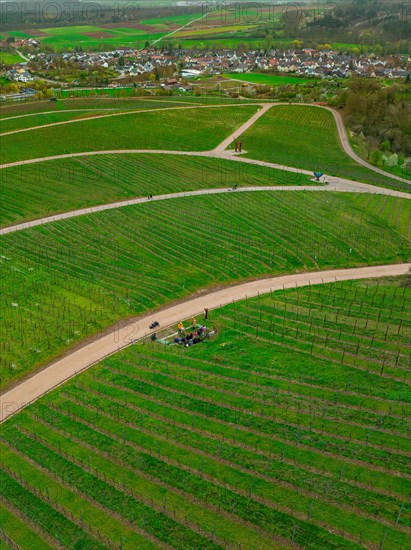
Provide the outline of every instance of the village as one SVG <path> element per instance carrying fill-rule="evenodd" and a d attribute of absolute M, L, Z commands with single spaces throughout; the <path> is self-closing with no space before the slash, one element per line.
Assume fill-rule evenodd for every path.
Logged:
<path fill-rule="evenodd" d="M 104 52 L 87 52 L 76 46 L 75 51 L 55 53 L 40 51 L 38 41 L 30 39 L 12 43 L 13 49 L 21 55 L 20 49 L 24 49 L 25 53 L 21 61 L 12 65 L 3 64 L 2 98 L 14 97 L 34 81 L 42 80 L 48 83 L 49 87 L 95 86 L 121 87 L 126 84 L 136 87 L 149 88 L 177 89 L 181 92 L 191 91 L 193 87 L 186 80 L 231 73 L 235 75 L 255 72 L 259 73 L 293 75 L 300 77 L 321 79 L 326 77 L 347 78 L 352 76 L 388 79 L 406 79 L 411 69 L 411 58 L 407 55 L 393 55 L 384 57 L 373 54 L 336 51 L 326 45 L 321 49 L 307 49 L 295 47 L 285 50 L 253 50 L 247 51 L 178 49 L 150 47 L 146 43 L 146 48 L 141 50 L 129 49 L 120 49 Z M 17 84 L 19 89 L 8 90 L 8 83 Z"/>

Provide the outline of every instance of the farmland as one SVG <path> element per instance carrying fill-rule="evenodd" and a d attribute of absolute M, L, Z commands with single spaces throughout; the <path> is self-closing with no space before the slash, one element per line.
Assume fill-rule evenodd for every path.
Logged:
<path fill-rule="evenodd" d="M 105 329 L 120 319 L 136 316 L 192 294 L 200 289 L 208 289 L 235 281 L 292 272 L 403 262 L 409 259 L 410 201 L 379 195 L 283 192 L 279 193 L 258 192 L 183 198 L 142 204 L 61 221 L 2 236 L 1 241 L 1 305 L 5 338 L 1 350 L 2 387 L 21 377 L 87 337 Z"/>
<path fill-rule="evenodd" d="M 238 32 L 245 31 L 254 27 L 253 25 L 228 25 L 226 26 L 217 27 L 199 28 L 193 28 L 189 27 L 178 32 L 173 35 L 173 39 L 187 39 L 191 37 L 195 38 L 204 37 L 205 39 L 210 36 L 218 36 L 221 34 L 234 34 Z"/>
<path fill-rule="evenodd" d="M 90 118 L 107 114 L 118 114 L 124 112 L 149 110 L 159 108 L 186 106 L 179 102 L 177 97 L 176 102 L 170 101 L 136 99 L 132 100 L 100 99 L 91 99 L 65 100 L 64 105 L 60 108 L 52 110 L 48 109 L 44 112 L 37 112 L 29 113 L 24 116 L 14 116 L 0 118 L 0 133 L 14 130 L 34 127 L 57 122 Z"/>
<path fill-rule="evenodd" d="M 34 38 L 38 40 L 44 45 L 49 46 L 58 51 L 73 49 L 73 45 L 80 46 L 85 50 L 94 50 L 127 47 L 132 48 L 143 48 L 146 42 L 158 40 L 181 27 L 193 21 L 193 30 L 190 26 L 174 35 L 178 39 L 188 36 L 212 36 L 216 34 L 231 33 L 237 34 L 250 28 L 255 28 L 255 24 L 245 25 L 238 22 L 235 14 L 229 14 L 213 17 L 211 14 L 197 22 L 195 20 L 203 17 L 205 13 L 174 15 L 144 19 L 138 23 L 128 22 L 119 23 L 117 27 L 112 24 L 92 25 L 74 25 L 66 27 L 50 27 L 26 32 L 17 30 L 8 32 L 8 34 L 17 38 Z"/>
<path fill-rule="evenodd" d="M 48 546 L 88 547 L 157 548 L 165 545 L 182 549 L 195 547 L 269 549 L 299 546 L 321 548 L 406 548 L 410 519 L 406 424 L 409 400 L 403 381 L 409 359 L 408 341 L 411 319 L 407 306 L 411 290 L 404 277 L 339 283 L 288 290 L 234 304 L 212 312 L 212 321 L 218 336 L 202 345 L 186 349 L 139 343 L 105 360 L 37 402 L 3 426 L 1 439 L 3 500 L 0 512 L 5 536 L 13 541 L 18 531 L 21 549 Z M 24 520 L 24 531 L 15 528 Z"/>
<path fill-rule="evenodd" d="M 257 104 L 252 101 L 203 97 L 128 98 L 129 90 L 64 90 L 57 101 L 0 107 L 0 121 L 1 137 L 1 163 L 14 165 L 1 168 L 0 235 L 0 363 L 1 419 L 14 410 L 0 429 L 0 549 L 147 550 L 210 550 L 335 549 L 406 550 L 411 526 L 409 447 L 411 275 L 341 282 L 352 274 L 324 271 L 369 266 L 373 276 L 404 273 L 411 258 L 411 202 L 395 193 L 354 182 L 336 186 L 314 183 L 304 169 L 407 190 L 402 184 L 357 165 L 343 152 L 332 113 L 313 106 Z M 214 329 L 212 337 L 193 347 L 160 345 L 147 337 L 149 321 L 159 320 L 158 337 L 177 335 L 176 319 L 183 312 Z M 149 20 L 138 28 L 85 27 L 50 30 L 54 41 L 97 39 L 96 32 L 133 37 Z M 242 126 L 244 158 L 233 156 L 232 148 Z M 64 213 L 37 225 L 7 226 Z M 287 165 L 297 172 L 270 168 L 257 160 Z M 89 213 L 71 211 L 105 204 L 111 208 Z M 167 17 L 155 27 L 158 36 L 171 26 Z M 205 19 L 194 26 L 206 25 L 212 37 L 216 31 Z M 209 306 L 210 320 L 197 314 Z M 126 206 L 109 203 L 137 198 Z M 238 75 L 266 80 L 270 75 Z M 140 334 L 144 338 L 118 352 Z M 279 189 L 278 185 L 317 186 Z M 185 24 L 175 17 L 172 28 Z"/>
<path fill-rule="evenodd" d="M 318 107 L 287 105 L 273 108 L 263 115 L 242 137 L 244 143 L 243 147 L 247 152 L 247 156 L 255 159 L 320 171 L 332 175 L 380 185 L 403 191 L 409 191 L 409 184 L 399 182 L 373 172 L 367 168 L 361 166 L 345 154 L 339 141 L 332 113 Z"/>
<path fill-rule="evenodd" d="M 129 149 L 207 150 L 216 146 L 257 111 L 257 106 L 234 106 L 220 107 L 216 106 L 205 109 L 179 109 L 156 113 L 151 112 L 122 115 L 115 117 L 116 133 L 112 132 L 113 118 L 89 120 L 1 137 L 1 146 L 3 163 L 45 156 L 86 151 Z M 196 132 L 191 131 L 196 127 Z"/>
<path fill-rule="evenodd" d="M 246 82 L 271 86 L 296 85 L 302 84 L 301 85 L 313 82 L 316 82 L 316 79 L 303 78 L 299 77 L 291 76 L 276 75 L 263 73 L 258 73 L 236 74 L 231 73 L 221 75 L 226 78 Z"/>
<path fill-rule="evenodd" d="M 143 47 L 145 42 L 160 38 L 166 32 L 149 27 L 145 30 L 133 28 L 121 27 L 119 23 L 119 28 L 105 28 L 101 26 L 88 25 L 61 27 L 44 28 L 29 33 L 17 31 L 10 31 L 9 34 L 18 38 L 35 38 L 45 45 L 50 46 L 57 51 L 66 50 L 70 50 L 75 46 L 80 46 L 84 49 L 92 49 L 130 47 Z"/>
<path fill-rule="evenodd" d="M 200 18 L 205 14 L 201 12 L 196 13 L 176 15 L 170 15 L 150 18 L 141 20 L 141 24 L 150 26 L 154 26 L 161 29 L 169 30 L 172 26 L 177 28 L 182 26 L 193 20 Z"/>
<path fill-rule="evenodd" d="M 192 101 L 164 100 L 138 100 L 114 99 L 72 99 L 73 103 L 80 109 L 80 105 L 89 105 L 89 112 L 75 113 L 63 113 L 72 100 L 65 100 L 62 108 L 49 114 L 0 120 L 0 125 L 4 131 L 40 125 L 31 131 L 1 136 L 2 146 L 2 158 L 4 163 L 48 156 L 107 150 L 111 151 L 120 150 L 131 151 L 139 149 L 193 151 L 211 150 L 260 109 L 259 105 L 239 103 L 235 101 L 222 104 L 219 98 L 193 98 Z M 409 191 L 409 185 L 378 174 L 355 163 L 342 149 L 332 114 L 317 107 L 289 105 L 273 107 L 264 115 L 243 135 L 244 147 L 249 157 L 304 169 L 321 171 L 333 176 L 340 176 L 392 188 L 396 190 Z M 40 127 L 54 121 L 69 123 L 61 125 Z M 92 112 L 93 105 L 100 105 L 101 111 Z M 111 131 L 114 120 L 111 116 L 115 116 L 116 132 Z M 325 135 L 327 142 L 327 150 L 322 144 Z M 162 109 L 160 113 L 149 112 L 156 109 Z M 96 137 L 92 140 L 88 139 L 91 134 Z"/>
<path fill-rule="evenodd" d="M 56 90 L 59 99 L 55 102 L 45 101 L 26 102 L 4 106 L 0 106 L 0 120 L 13 116 L 28 115 L 45 112 L 78 109 L 120 109 L 125 111 L 130 109 L 141 108 L 141 105 L 147 104 L 167 106 L 168 105 L 179 104 L 235 104 L 241 102 L 237 99 L 233 99 L 214 97 L 206 97 L 188 96 L 183 98 L 168 96 L 152 98 L 136 97 L 129 96 L 132 88 L 106 88 L 88 89 Z M 124 98 L 123 91 L 126 93 Z"/>
<path fill-rule="evenodd" d="M 0 51 L 0 63 L 7 65 L 12 65 L 18 63 L 25 61 L 24 60 L 21 56 L 16 53 L 12 53 Z"/>
<path fill-rule="evenodd" d="M 235 162 L 229 160 L 200 157 L 187 157 L 174 155 L 138 154 L 123 155 L 109 155 L 72 158 L 24 166 L 11 167 L 2 171 L 2 200 L 0 206 L 0 227 L 35 218 L 135 197 L 201 189 L 256 185 L 308 185 L 314 183 L 306 175 L 270 169 L 266 167 Z"/>

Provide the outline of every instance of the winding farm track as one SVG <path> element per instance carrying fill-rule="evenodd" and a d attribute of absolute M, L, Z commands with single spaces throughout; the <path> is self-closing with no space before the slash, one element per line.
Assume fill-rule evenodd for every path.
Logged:
<path fill-rule="evenodd" d="M 329 107 L 325 106 L 320 106 L 329 111 L 333 114 L 336 123 L 340 141 L 343 148 L 347 155 L 348 155 L 359 164 L 371 170 L 384 176 L 392 178 L 402 182 L 411 184 L 411 181 L 396 175 L 390 173 L 378 168 L 367 162 L 356 154 L 353 150 L 350 144 L 346 129 L 341 114 L 333 109 Z"/>
<path fill-rule="evenodd" d="M 121 322 L 104 333 L 96 336 L 87 342 L 81 347 L 70 352 L 61 358 L 46 366 L 40 371 L 2 394 L 0 398 L 0 422 L 4 421 L 46 393 L 110 355 L 148 336 L 152 331 L 147 328 L 153 319 L 157 320 L 162 328 L 175 324 L 182 320 L 201 314 L 206 306 L 211 310 L 233 302 L 278 290 L 300 286 L 315 285 L 343 281 L 379 277 L 404 275 L 410 270 L 411 264 L 394 264 L 396 265 L 376 266 L 295 274 L 257 280 L 229 287 L 181 302 L 149 315 Z"/>
<path fill-rule="evenodd" d="M 395 192 L 389 189 L 375 187 L 371 185 L 355 183 L 345 180 L 345 183 L 339 181 L 325 185 L 319 185 L 295 186 L 291 185 L 265 186 L 250 186 L 237 188 L 234 192 L 231 188 L 215 188 L 159 195 L 149 200 L 145 197 L 131 199 L 70 211 L 9 226 L 0 229 L 0 236 L 62 220 L 112 209 L 158 201 L 174 199 L 185 197 L 190 197 L 219 194 L 249 192 L 259 192 L 296 191 L 321 192 L 328 191 L 358 193 L 376 193 L 399 197 L 407 199 L 411 198 L 411 194 Z"/>
<path fill-rule="evenodd" d="M 93 120 L 103 118 L 151 112 L 158 112 L 170 110 L 205 108 L 215 108 L 251 105 L 255 105 L 261 107 L 259 111 L 255 114 L 245 123 L 224 140 L 214 151 L 214 153 L 222 153 L 236 138 L 241 136 L 248 129 L 262 116 L 271 108 L 277 106 L 291 105 L 317 107 L 331 112 L 336 123 L 337 130 L 341 145 L 346 154 L 362 166 L 379 174 L 401 182 L 411 184 L 411 181 L 394 174 L 391 174 L 368 163 L 356 154 L 351 147 L 344 123 L 341 114 L 330 107 L 319 105 L 303 103 L 245 103 L 206 105 L 189 105 L 174 107 L 164 107 L 153 109 L 146 109 L 100 115 L 91 118 Z M 80 119 L 58 122 L 48 124 L 10 131 L 0 134 L 0 137 L 23 132 L 30 131 L 66 124 L 73 124 L 90 120 L 90 118 Z M 32 162 L 39 162 L 61 158 L 91 154 L 92 152 L 64 155 L 60 155 L 52 157 L 45 157 L 0 165 L 0 169 Z M 125 151 L 110 151 L 105 154 L 112 154 L 124 152 Z M 98 151 L 93 154 L 104 154 L 104 151 Z M 137 150 L 131 150 L 128 152 L 140 152 Z"/>
<path fill-rule="evenodd" d="M 178 151 L 172 150 L 138 149 L 110 150 L 73 153 L 24 160 L 0 165 L 0 169 L 55 160 L 80 157 L 119 154 L 160 154 L 217 158 L 257 165 L 284 171 L 312 176 L 311 171 L 296 168 L 243 157 L 226 148 L 237 138 L 245 132 L 262 116 L 271 108 L 273 104 L 264 104 L 259 111 L 251 117 L 233 133 L 225 139 L 214 149 L 210 151 Z M 411 195 L 407 193 L 392 190 L 341 178 L 323 176 L 321 182 L 326 185 L 316 186 L 312 185 L 306 186 L 255 186 L 241 187 L 235 192 L 278 191 L 328 191 L 366 193 L 375 193 L 410 199 Z M 71 211 L 17 224 L 0 229 L 0 235 L 7 234 L 56 221 L 93 213 L 147 202 L 147 199 L 140 197 Z M 189 196 L 226 193 L 228 188 L 218 189 L 204 189 L 196 191 L 158 195 L 153 200 L 166 200 Z"/>
<path fill-rule="evenodd" d="M 254 105 L 258 106 L 261 104 L 240 103 L 242 104 L 209 105 L 187 105 L 175 107 L 164 107 L 149 109 L 138 109 L 113 113 L 78 119 L 51 123 L 42 125 L 8 131 L 0 134 L 0 137 L 4 137 L 10 135 L 29 131 L 33 131 L 51 127 L 69 124 L 74 124 L 97 119 L 139 114 L 144 113 L 177 110 L 183 110 L 211 108 L 220 108 L 238 106 L 247 106 Z M 62 110 L 61 112 L 68 112 Z"/>
<path fill-rule="evenodd" d="M 101 107 L 102 108 L 88 108 L 52 110 L 50 111 L 42 111 L 36 112 L 20 115 L 14 115 L 0 118 L 0 128 L 2 122 L 17 119 L 30 117 L 42 115 L 55 114 L 78 112 L 82 112 L 87 111 L 87 112 L 112 111 L 124 111 L 124 108 L 116 107 L 109 107 L 105 108 Z M 151 102 L 155 101 L 160 103 L 173 104 L 177 103 L 184 105 L 194 105 L 190 102 L 177 100 L 173 101 L 158 99 L 156 98 L 155 100 L 149 99 L 138 99 L 137 102 Z M 105 98 L 99 97 L 97 101 L 101 101 L 106 99 L 111 100 L 115 100 L 112 98 Z M 140 112 L 137 108 L 136 110 L 131 112 Z M 122 98 L 122 101 L 127 100 L 127 98 Z M 2 135 L 0 132 L 0 136 Z"/>
<path fill-rule="evenodd" d="M 108 356 L 147 336 L 150 332 L 147 327 L 153 319 L 154 313 L 142 317 L 121 322 L 104 333 L 86 341 L 82 346 L 69 352 L 64 356 L 45 367 L 39 372 L 17 384 L 0 396 L 0 422 L 4 421 L 35 400 L 72 377 Z M 277 290 L 313 284 L 322 284 L 338 281 L 400 275 L 406 274 L 411 269 L 411 264 L 396 264 L 387 266 L 377 266 L 296 274 L 253 281 L 211 292 L 168 307 L 155 313 L 155 317 L 163 327 L 175 324 L 179 321 L 201 313 L 205 307 L 214 309 L 232 302 Z M 212 151 L 196 152 L 154 150 L 124 150 L 84 152 L 32 159 L 0 165 L 0 169 L 15 166 L 65 158 L 96 155 L 140 153 L 167 154 L 201 156 L 227 159 L 270 167 L 292 172 L 312 175 L 310 171 L 240 157 L 227 148 L 232 142 L 249 128 L 269 109 L 276 104 L 263 104 L 258 112 L 239 128 L 229 136 Z M 282 190 L 297 191 L 339 191 L 381 193 L 410 199 L 410 195 L 353 181 L 334 178 L 328 182 L 326 177 L 321 181 L 328 184 L 321 186 L 293 186 L 247 187 L 239 188 L 236 192 L 278 191 Z M 0 235 L 59 220 L 94 212 L 147 202 L 146 198 L 137 198 L 64 213 L 0 229 Z M 387 176 L 402 181 L 408 181 L 376 169 L 356 157 L 349 144 L 344 125 L 338 113 L 328 108 L 334 114 L 342 146 L 348 155 L 361 164 Z M 209 189 L 158 196 L 151 200 L 164 200 L 187 196 L 226 193 L 228 189 Z M 144 112 L 177 109 L 183 107 L 173 107 L 139 111 Z M 44 127 L 76 122 L 66 121 L 39 127 Z M 126 112 L 95 117 L 117 116 L 131 113 Z M 208 108 L 217 106 L 196 106 L 182 108 Z M 23 130 L 24 131 L 38 129 L 36 127 Z"/>
<path fill-rule="evenodd" d="M 81 108 L 79 109 L 71 109 L 57 110 L 36 112 L 27 114 L 19 115 L 12 115 L 14 116 L 0 118 L 0 128 L 2 122 L 17 119 L 31 117 L 41 115 L 56 114 L 78 112 L 88 112 L 99 111 L 97 112 L 103 111 L 107 112 L 108 110 L 117 111 L 122 111 L 122 108 Z M 7 135 L 7 131 L 6 133 L 3 135 Z"/>
<path fill-rule="evenodd" d="M 163 40 L 165 40 L 177 33 L 183 30 L 189 26 L 193 23 L 201 20 L 207 17 L 212 11 L 208 12 L 208 10 L 205 14 L 198 18 L 191 20 L 187 23 L 186 24 L 155 40 L 151 43 L 151 47 L 152 46 Z"/>

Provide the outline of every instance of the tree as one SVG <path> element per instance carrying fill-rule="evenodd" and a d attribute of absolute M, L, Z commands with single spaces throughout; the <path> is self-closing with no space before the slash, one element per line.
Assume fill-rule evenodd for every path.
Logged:
<path fill-rule="evenodd" d="M 383 47 L 379 44 L 378 43 L 373 46 L 373 53 L 376 55 L 381 55 L 383 52 Z"/>
<path fill-rule="evenodd" d="M 13 36 L 9 36 L 6 41 L 9 45 L 10 44 L 15 42 L 15 37 Z"/>
<path fill-rule="evenodd" d="M 270 50 L 272 45 L 273 39 L 273 37 L 271 33 L 267 33 L 267 35 L 265 37 L 265 42 L 266 50 Z"/>
<path fill-rule="evenodd" d="M 292 42 L 293 46 L 297 49 L 302 49 L 303 47 L 303 41 L 301 40 L 293 40 Z"/>
<path fill-rule="evenodd" d="M 394 154 L 388 157 L 384 157 L 385 162 L 387 166 L 392 167 L 397 166 L 398 164 L 398 156 L 395 152 Z"/>
<path fill-rule="evenodd" d="M 391 144 L 389 140 L 384 140 L 380 145 L 381 152 L 382 151 L 389 151 L 391 147 Z"/>
<path fill-rule="evenodd" d="M 370 161 L 373 165 L 378 166 L 381 164 L 383 156 L 381 152 L 377 149 L 373 151 L 370 156 Z"/>

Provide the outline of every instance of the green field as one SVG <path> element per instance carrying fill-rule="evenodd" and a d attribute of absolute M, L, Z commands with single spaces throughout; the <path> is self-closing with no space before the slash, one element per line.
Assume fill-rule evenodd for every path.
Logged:
<path fill-rule="evenodd" d="M 221 97 L 207 96 L 209 97 L 185 96 L 184 98 L 171 96 L 155 97 L 122 97 L 121 89 L 97 89 L 93 90 L 85 89 L 75 89 L 73 90 L 63 90 L 58 92 L 59 98 L 57 102 L 53 102 L 46 100 L 4 105 L 0 105 L 0 120 L 14 116 L 35 114 L 44 112 L 79 109 L 118 109 L 125 111 L 130 109 L 139 108 L 141 104 L 152 103 L 153 105 L 160 104 L 164 106 L 175 103 L 176 105 L 193 104 L 230 104 L 243 103 L 243 100 Z M 127 87 L 126 92 L 131 90 Z"/>
<path fill-rule="evenodd" d="M 147 339 L 110 356 L 18 413 L 0 426 L 0 550 L 158 550 L 288 550 L 407 550 L 411 525 L 409 416 L 411 403 L 410 380 L 411 275 L 317 285 L 274 292 L 212 310 L 206 322 L 216 336 L 192 347 L 160 345 Z M 236 161 L 197 155 L 128 152 L 138 149 L 206 152 L 221 143 L 262 107 L 250 101 L 203 97 L 120 98 L 121 90 L 65 91 L 58 100 L 0 107 L 0 132 L 23 131 L 0 137 L 1 163 L 90 151 L 91 155 L 19 165 L 1 169 L 0 227 L 59 213 L 137 197 L 223 187 L 225 193 L 155 200 L 52 222 L 0 236 L 0 390 L 6 390 L 73 349 L 113 330 L 114 340 L 120 323 L 155 315 L 167 306 L 245 281 L 295 273 L 313 273 L 326 269 L 411 262 L 411 201 L 385 194 L 266 189 L 270 185 L 314 185 L 309 176 Z M 341 149 L 332 114 L 316 106 L 274 106 L 241 137 L 247 157 L 327 173 L 409 191 L 408 187 L 356 165 Z M 47 29 L 54 43 L 77 42 L 95 27 Z M 236 77 L 277 85 L 308 80 L 249 73 Z M 135 30 L 121 27 L 103 32 L 132 37 Z M 234 191 L 231 186 L 261 186 L 258 192 Z M 159 337 L 174 334 L 175 326 L 159 329 Z M 59 121 L 65 124 L 32 129 Z"/>
<path fill-rule="evenodd" d="M 203 13 L 199 12 L 199 13 L 188 14 L 174 15 L 170 15 L 162 17 L 157 17 L 146 19 L 141 20 L 140 23 L 145 25 L 154 26 L 165 30 L 169 32 L 171 26 L 180 27 L 186 24 L 191 21 L 202 17 Z"/>
<path fill-rule="evenodd" d="M 98 50 L 102 48 L 108 49 L 125 47 L 130 48 L 140 48 L 144 46 L 145 42 L 160 38 L 166 32 L 161 30 L 150 32 L 133 28 L 121 27 L 120 23 L 118 28 L 106 28 L 98 26 L 87 25 L 49 28 L 39 29 L 39 33 L 34 32 L 30 34 L 18 31 L 10 31 L 9 34 L 18 38 L 35 38 L 45 45 L 52 46 L 56 51 L 65 50 L 71 50 L 76 46 L 80 46 L 84 49 L 93 49 Z"/>
<path fill-rule="evenodd" d="M 21 118 L 13 118 L 10 120 L 4 120 L 0 118 L 0 133 L 21 129 L 30 128 L 53 123 L 90 118 L 101 115 L 117 112 L 113 109 L 105 109 L 103 108 L 96 110 L 79 109 L 74 112 L 66 112 L 62 110 L 41 114 L 34 114 L 29 116 L 25 116 Z M 119 109 L 120 113 L 122 110 L 120 107 Z"/>
<path fill-rule="evenodd" d="M 27 220 L 81 208 L 137 197 L 144 197 L 150 193 L 154 195 L 212 188 L 229 188 L 233 186 L 302 185 L 314 184 L 308 176 L 227 160 L 199 157 L 187 157 L 175 155 L 137 154 L 81 157 L 15 167 L 2 170 L 2 185 L 0 209 L 0 227 Z"/>
<path fill-rule="evenodd" d="M 65 104 L 63 108 L 53 110 L 52 112 L 34 113 L 30 115 L 11 117 L 0 117 L 0 133 L 21 129 L 34 127 L 63 121 L 89 119 L 94 117 L 109 114 L 114 114 L 124 112 L 146 110 L 161 108 L 186 106 L 184 103 L 179 103 L 177 98 L 175 102 L 171 101 L 151 100 L 143 100 L 139 99 L 119 101 L 112 99 L 89 100 L 87 106 L 87 100 L 79 100 L 79 105 L 70 105 L 70 100 L 65 100 Z M 51 109 L 54 103 L 49 103 Z M 85 106 L 81 108 L 80 104 Z"/>
<path fill-rule="evenodd" d="M 229 25 L 204 28 L 206 27 L 195 28 L 190 26 L 174 34 L 172 38 L 177 40 L 181 40 L 193 38 L 203 38 L 206 40 L 211 36 L 216 36 L 235 35 L 251 29 L 255 28 L 255 25 L 240 25 Z"/>
<path fill-rule="evenodd" d="M 410 526 L 408 441 L 406 417 L 411 399 L 402 381 L 409 361 L 410 287 L 403 278 L 349 282 L 289 290 L 227 306 L 211 313 L 217 336 L 204 344 L 187 349 L 146 343 L 135 345 L 107 359 L 34 404 L 3 426 L 1 440 L 2 465 L 0 471 L 3 497 L 0 510 L 5 536 L 19 543 L 21 550 L 46 547 L 152 549 L 167 545 L 174 548 L 240 548 L 262 550 L 290 548 L 343 549 L 376 548 L 403 549 L 409 547 L 408 531 Z"/>
<path fill-rule="evenodd" d="M 223 49 L 236 50 L 242 44 L 246 46 L 246 48 L 252 49 L 257 48 L 263 48 L 264 43 L 263 39 L 259 40 L 240 37 L 229 37 L 221 36 L 217 38 L 194 38 L 190 39 L 176 38 L 171 37 L 166 39 L 166 43 L 171 42 L 175 47 L 180 46 L 184 49 L 207 49 L 215 47 L 217 49 Z"/>
<path fill-rule="evenodd" d="M 16 53 L 0 52 L 0 63 L 7 65 L 15 65 L 13 64 L 24 62 L 24 59 L 17 54 Z"/>
<path fill-rule="evenodd" d="M 219 108 L 219 98 L 215 98 L 216 107 L 204 109 L 186 109 L 155 113 L 120 114 L 114 117 L 77 121 L 73 124 L 61 125 L 1 137 L 2 163 L 54 155 L 87 151 L 137 149 L 186 150 L 201 151 L 212 149 L 257 111 L 258 106 L 234 104 Z M 409 191 L 408 185 L 378 174 L 355 163 L 341 148 L 332 114 L 316 107 L 290 105 L 273 107 L 243 135 L 244 149 L 249 157 L 304 169 L 319 170 L 327 174 L 384 186 L 403 191 Z M 152 108 L 173 106 L 173 99 L 169 97 L 169 102 L 153 100 L 129 103 L 141 110 Z M 25 118 L 10 120 L 12 128 L 30 124 Z M 115 121 L 116 133 L 111 132 Z M 200 98 L 198 103 L 209 102 Z M 115 99 L 107 99 L 114 105 Z M 93 140 L 89 139 L 90 134 L 94 136 Z M 119 100 L 124 104 L 128 100 Z M 327 148 L 323 145 L 326 140 Z"/>
<path fill-rule="evenodd" d="M 271 86 L 296 85 L 303 85 L 309 83 L 315 83 L 318 79 L 302 78 L 303 77 L 277 75 L 261 73 L 257 73 L 237 74 L 230 73 L 221 75 L 226 78 L 248 82 L 256 84 L 261 84 Z"/>
<path fill-rule="evenodd" d="M 1 137 L 1 155 L 3 163 L 33 158 L 85 151 L 128 149 L 195 150 L 207 150 L 215 147 L 257 111 L 257 106 L 230 106 L 202 109 L 186 109 L 157 113 L 141 113 L 78 122 L 71 124 L 52 127 Z"/>
<path fill-rule="evenodd" d="M 260 160 L 324 172 L 330 175 L 376 184 L 402 191 L 410 192 L 409 185 L 381 175 L 359 165 L 345 154 L 341 146 L 336 129 L 336 125 L 332 113 L 317 107 L 291 105 L 273 107 L 265 114 L 242 136 L 243 142 L 243 149 L 247 151 L 247 156 Z"/>
<path fill-rule="evenodd" d="M 121 319 L 162 307 L 168 302 L 186 297 L 201 289 L 245 279 L 292 272 L 407 261 L 410 257 L 410 201 L 381 195 L 293 192 L 259 192 L 255 193 L 235 193 L 152 202 L 56 222 L 1 237 L 1 304 L 4 332 L 0 363 L 2 386 L 23 376 L 88 336 L 106 328 Z"/>

